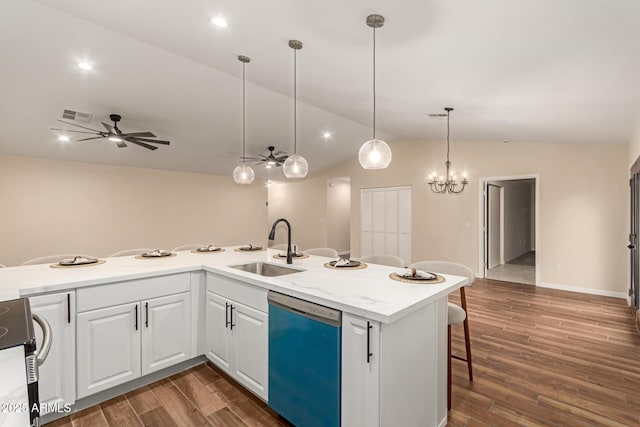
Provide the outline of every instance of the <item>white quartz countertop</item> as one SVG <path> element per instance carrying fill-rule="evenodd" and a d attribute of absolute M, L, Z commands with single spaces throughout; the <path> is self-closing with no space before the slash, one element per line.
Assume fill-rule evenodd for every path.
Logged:
<path fill-rule="evenodd" d="M 132 257 L 104 258 L 104 264 L 70 268 L 52 268 L 47 264 L 4 268 L 0 269 L 0 301 L 45 293 L 168 274 L 202 270 L 247 282 L 256 286 L 272 290 L 386 323 L 390 323 L 465 285 L 469 279 L 463 277 L 444 275 L 445 282 L 437 284 L 412 284 L 395 281 L 388 277 L 391 272 L 401 272 L 399 268 L 370 264 L 364 269 L 351 270 L 327 268 L 323 265 L 333 259 L 317 256 L 311 256 L 305 259 L 295 259 L 289 267 L 300 269 L 300 272 L 276 277 L 266 277 L 232 268 L 229 266 L 259 261 L 287 266 L 285 260 L 275 259 L 274 255 L 281 251 L 270 250 L 253 252 L 236 252 L 234 246 L 225 248 L 225 252 L 202 253 L 180 252 L 174 257 L 139 259 Z"/>

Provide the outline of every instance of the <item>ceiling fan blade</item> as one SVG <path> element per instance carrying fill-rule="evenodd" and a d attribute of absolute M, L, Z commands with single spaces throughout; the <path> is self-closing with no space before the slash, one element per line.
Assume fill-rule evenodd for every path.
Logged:
<path fill-rule="evenodd" d="M 117 147 L 122 148 L 126 148 L 127 146 L 127 144 L 123 141 L 118 141 L 120 142 L 116 142 Z"/>
<path fill-rule="evenodd" d="M 275 156 L 285 155 L 288 153 L 278 150 L 280 151 L 277 151 L 273 153 L 271 153 Z"/>
<path fill-rule="evenodd" d="M 124 133 L 120 134 L 123 136 L 132 137 L 149 137 L 154 138 L 157 136 L 151 132 L 134 132 L 132 133 Z"/>
<path fill-rule="evenodd" d="M 57 121 L 70 125 L 76 126 L 85 129 L 90 130 L 96 133 L 100 133 L 100 131 L 87 127 L 83 126 L 70 122 L 58 119 Z"/>
<path fill-rule="evenodd" d="M 78 141 L 85 141 L 99 139 L 105 138 L 102 136 L 96 136 L 98 137 L 93 137 L 81 139 L 75 140 Z"/>
<path fill-rule="evenodd" d="M 290 156 L 287 155 L 286 155 L 276 158 L 276 160 L 278 163 L 282 163 L 283 162 Z"/>
<path fill-rule="evenodd" d="M 140 141 L 146 142 L 159 144 L 166 145 L 170 145 L 170 141 L 164 140 L 158 140 L 143 138 L 137 137 L 133 137 L 129 134 L 124 134 L 121 136 L 126 137 L 131 137 L 136 139 Z"/>
<path fill-rule="evenodd" d="M 156 150 L 158 147 L 150 145 L 140 141 L 137 141 L 137 140 L 133 138 L 125 137 L 125 140 L 128 142 L 133 143 L 135 144 L 151 150 Z"/>
<path fill-rule="evenodd" d="M 115 134 L 114 127 L 111 125 L 107 123 L 103 122 L 101 122 L 102 124 L 105 128 L 110 134 Z"/>
<path fill-rule="evenodd" d="M 261 158 L 251 157 L 240 157 L 240 160 L 248 160 L 252 161 L 250 160 L 262 161 L 262 159 Z"/>
<path fill-rule="evenodd" d="M 94 135 L 98 133 L 96 132 L 83 131 L 66 129 L 54 128 L 50 128 L 50 130 L 59 131 L 72 132 L 77 133 L 94 134 Z"/>

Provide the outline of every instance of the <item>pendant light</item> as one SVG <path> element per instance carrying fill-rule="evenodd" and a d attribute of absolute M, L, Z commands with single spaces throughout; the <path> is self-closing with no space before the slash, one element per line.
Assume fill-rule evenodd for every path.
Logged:
<path fill-rule="evenodd" d="M 364 169 L 382 169 L 387 168 L 391 161 L 392 157 L 391 151 L 387 143 L 382 140 L 376 139 L 376 42 L 375 35 L 376 29 L 382 27 L 384 23 L 384 16 L 373 14 L 367 17 L 366 24 L 373 29 L 373 138 L 362 145 L 358 156 L 360 164 Z"/>
<path fill-rule="evenodd" d="M 297 40 L 289 40 L 288 44 L 291 49 L 292 47 L 294 54 L 294 107 L 294 149 L 293 154 L 286 159 L 283 165 L 283 173 L 288 178 L 303 178 L 307 176 L 309 168 L 307 160 L 303 157 L 297 154 L 297 83 L 296 52 L 302 48 L 303 44 Z"/>
<path fill-rule="evenodd" d="M 465 173 L 463 173 L 463 178 L 461 182 L 456 181 L 454 173 L 451 170 L 451 162 L 449 158 L 450 146 L 450 113 L 454 108 L 447 107 L 445 109 L 447 117 L 447 152 L 445 164 L 445 174 L 438 177 L 435 172 L 431 174 L 430 180 L 428 183 L 432 191 L 439 194 L 457 194 L 462 192 L 468 183 L 468 181 Z"/>
<path fill-rule="evenodd" d="M 252 168 L 246 164 L 245 141 L 245 65 L 250 62 L 250 58 L 245 56 L 239 55 L 238 59 L 242 64 L 242 75 L 243 79 L 242 86 L 242 140 L 243 147 L 242 156 L 242 164 L 237 166 L 236 167 L 233 172 L 233 178 L 236 184 L 250 184 L 253 182 L 255 174 Z"/>

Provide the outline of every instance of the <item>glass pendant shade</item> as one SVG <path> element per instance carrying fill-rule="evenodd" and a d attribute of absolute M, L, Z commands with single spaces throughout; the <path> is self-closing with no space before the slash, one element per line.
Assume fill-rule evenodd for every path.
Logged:
<path fill-rule="evenodd" d="M 233 171 L 233 178 L 236 184 L 251 184 L 254 180 L 255 175 L 253 169 L 249 166 L 245 164 L 241 164 L 236 167 Z"/>
<path fill-rule="evenodd" d="M 307 160 L 303 157 L 297 154 L 293 154 L 286 159 L 283 165 L 283 171 L 284 175 L 288 178 L 303 178 L 307 176 L 309 168 Z"/>
<path fill-rule="evenodd" d="M 386 142 L 376 139 L 368 141 L 362 145 L 359 151 L 359 156 L 358 156 L 360 164 L 364 169 L 383 169 L 388 167 L 392 159 L 392 153 L 390 148 Z"/>

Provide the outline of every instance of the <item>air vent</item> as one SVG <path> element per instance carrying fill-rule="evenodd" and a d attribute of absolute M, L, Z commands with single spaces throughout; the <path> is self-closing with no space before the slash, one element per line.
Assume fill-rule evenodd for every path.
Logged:
<path fill-rule="evenodd" d="M 74 111 L 65 109 L 63 112 L 62 117 L 63 119 L 72 120 L 83 123 L 90 123 L 92 116 L 92 114 Z"/>
<path fill-rule="evenodd" d="M 447 116 L 447 114 L 445 113 L 432 113 L 430 114 L 426 114 L 431 118 L 446 118 Z"/>

